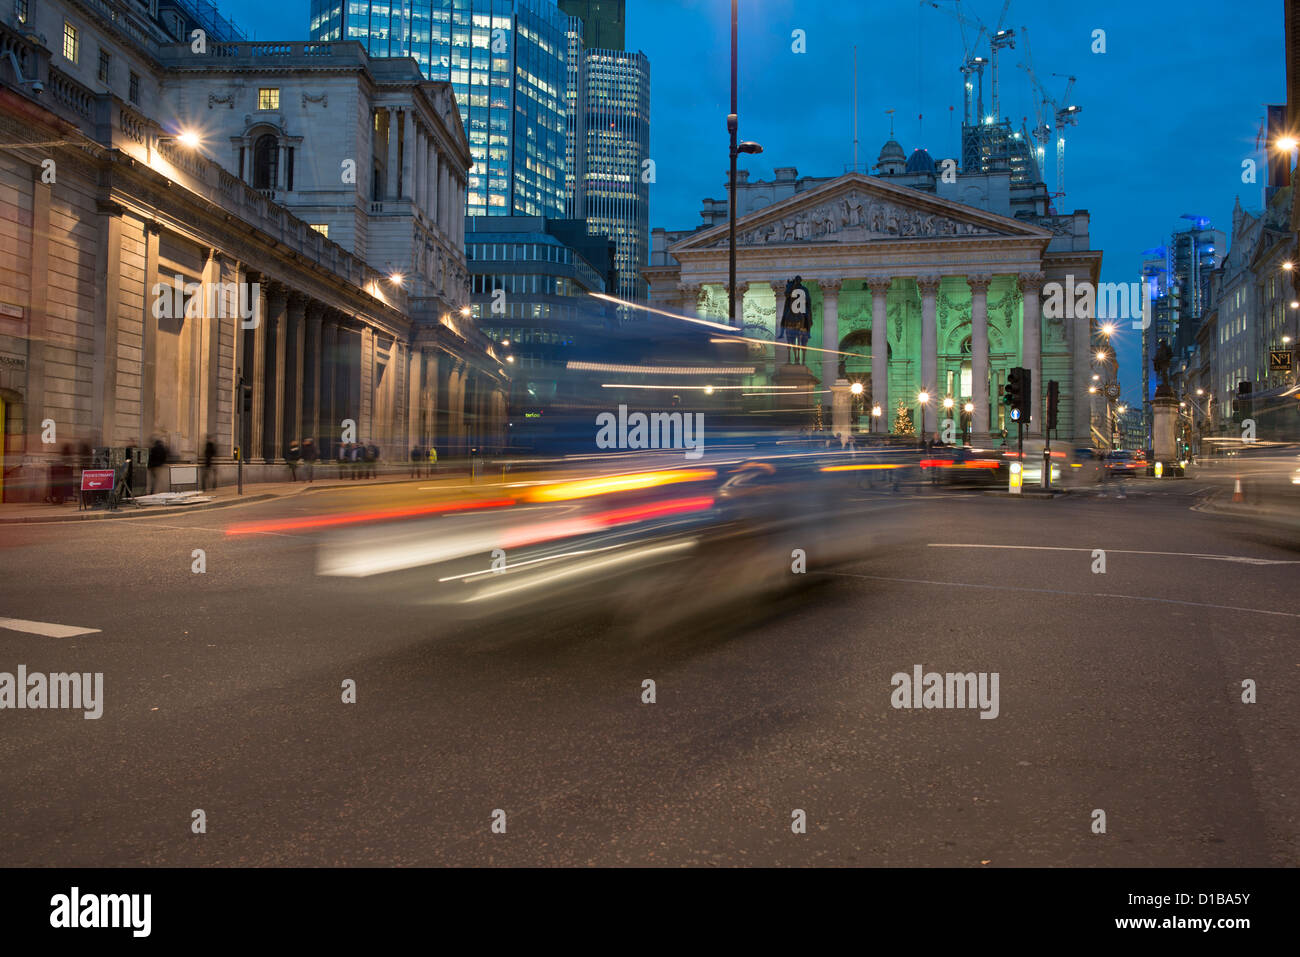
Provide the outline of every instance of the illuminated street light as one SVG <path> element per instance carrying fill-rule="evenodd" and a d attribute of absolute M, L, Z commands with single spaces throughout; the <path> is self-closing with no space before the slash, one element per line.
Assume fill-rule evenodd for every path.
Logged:
<path fill-rule="evenodd" d="M 946 397 L 943 401 L 943 405 L 946 410 L 951 410 L 954 406 L 954 400 L 950 397 Z"/>
<path fill-rule="evenodd" d="M 851 386 L 850 390 L 853 395 L 860 395 L 865 391 L 861 382 L 854 382 Z"/>
<path fill-rule="evenodd" d="M 918 401 L 922 404 L 928 403 L 930 397 L 928 392 L 923 391 L 917 394 Z"/>
<path fill-rule="evenodd" d="M 1098 351 L 1096 354 L 1096 358 L 1098 362 L 1103 362 L 1107 360 L 1108 356 L 1105 351 Z"/>
<path fill-rule="evenodd" d="M 921 426 L 919 436 L 923 442 L 925 439 L 925 408 L 930 398 L 929 394 L 925 390 L 918 393 L 917 398 L 921 406 Z"/>
<path fill-rule="evenodd" d="M 1275 141 L 1275 148 L 1280 151 L 1289 153 L 1296 150 L 1298 143 L 1297 138 L 1290 136 L 1285 136 Z"/>
<path fill-rule="evenodd" d="M 467 317 L 471 316 L 471 308 L 468 306 L 464 306 L 460 311 L 462 316 Z"/>
<path fill-rule="evenodd" d="M 403 284 L 404 280 L 404 275 L 399 272 L 393 272 L 389 277 L 390 282 L 399 286 Z"/>
<path fill-rule="evenodd" d="M 1096 394 L 1098 390 L 1096 386 L 1090 386 L 1088 390 L 1090 394 Z"/>
<path fill-rule="evenodd" d="M 1104 336 L 1109 337 L 1115 333 L 1116 329 L 1113 323 L 1106 323 L 1101 328 L 1101 332 Z"/>
<path fill-rule="evenodd" d="M 1282 264 L 1281 268 L 1286 271 L 1291 271 L 1294 267 L 1294 263 L 1287 261 Z"/>
<path fill-rule="evenodd" d="M 190 149 L 198 149 L 201 144 L 201 140 L 197 133 L 191 130 L 187 130 L 181 132 L 176 138 L 177 142 Z"/>
<path fill-rule="evenodd" d="M 969 414 L 974 412 L 974 406 L 972 402 L 966 402 L 963 407 L 963 411 Z"/>

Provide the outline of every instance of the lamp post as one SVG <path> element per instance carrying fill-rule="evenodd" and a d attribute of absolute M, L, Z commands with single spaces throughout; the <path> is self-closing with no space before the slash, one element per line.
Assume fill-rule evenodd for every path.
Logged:
<path fill-rule="evenodd" d="M 874 404 L 871 410 L 872 424 L 872 433 L 876 432 L 878 429 L 878 421 L 882 413 L 882 409 L 880 405 Z"/>
<path fill-rule="evenodd" d="M 928 392 L 922 391 L 918 393 L 917 398 L 920 405 L 920 422 L 921 428 L 919 433 L 919 437 L 922 444 L 926 441 L 926 433 L 925 424 L 926 420 L 925 415 L 926 406 L 930 398 Z"/>
<path fill-rule="evenodd" d="M 737 158 L 740 153 L 757 154 L 763 152 L 760 144 L 752 142 L 738 143 L 738 65 L 737 61 L 738 39 L 738 0 L 732 0 L 731 21 L 731 111 L 726 120 L 730 142 L 729 249 L 728 318 L 730 325 L 738 325 L 736 314 L 736 240 L 737 198 L 736 194 Z"/>

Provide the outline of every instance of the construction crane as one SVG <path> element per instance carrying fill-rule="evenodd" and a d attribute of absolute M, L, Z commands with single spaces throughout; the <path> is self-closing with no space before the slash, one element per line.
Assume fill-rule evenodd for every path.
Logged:
<path fill-rule="evenodd" d="M 1045 156 L 1045 148 L 1052 135 L 1052 128 L 1048 126 L 1049 118 L 1055 122 L 1057 165 L 1056 189 L 1052 197 L 1063 197 L 1065 193 L 1065 146 L 1064 127 L 1077 125 L 1077 114 L 1083 109 L 1069 102 L 1077 78 L 1070 76 L 1063 96 L 1060 100 L 1053 98 L 1033 68 L 1031 51 L 1027 30 L 1023 26 L 1020 32 L 1025 44 L 1025 60 L 1018 64 L 1028 75 L 1039 96 L 1039 103 L 1036 107 L 1037 125 L 1033 131 L 1041 169 Z M 1064 76 L 1056 73 L 1052 76 Z"/>
<path fill-rule="evenodd" d="M 954 6 L 950 8 L 942 6 L 934 0 L 920 0 L 922 6 L 928 6 L 954 17 L 959 25 L 964 58 L 959 69 L 963 76 L 964 94 L 964 125 L 971 125 L 972 121 L 971 101 L 974 86 L 971 80 L 971 75 L 978 75 L 978 96 L 977 107 L 979 116 L 978 123 L 983 121 L 983 75 L 984 65 L 990 61 L 977 55 L 978 48 L 987 31 L 986 27 L 975 18 L 967 17 L 962 11 L 960 5 L 961 0 L 952 0 Z M 974 31 L 974 39 L 968 39 L 968 31 Z"/>
<path fill-rule="evenodd" d="M 1053 101 L 1053 105 L 1056 109 L 1055 115 L 1057 139 L 1057 184 L 1058 196 L 1065 196 L 1065 144 L 1064 127 L 1077 125 L 1077 114 L 1083 109 L 1069 102 L 1077 78 L 1069 75 L 1066 89 L 1060 101 Z M 1053 73 L 1054 77 L 1063 77 L 1063 74 Z"/>
<path fill-rule="evenodd" d="M 1035 102 L 1036 125 L 1031 133 L 1036 145 L 1035 150 L 1040 171 L 1045 170 L 1046 146 L 1050 142 L 1052 130 L 1049 124 L 1051 116 L 1046 109 L 1048 102 L 1046 94 L 1032 66 L 1032 53 L 1027 28 L 1021 27 L 1020 33 L 1024 43 L 1025 60 L 1017 65 L 1028 74 L 1038 98 Z"/>
<path fill-rule="evenodd" d="M 1002 117 L 1001 111 L 999 81 L 999 52 L 1004 48 L 1016 48 L 1015 40 L 1016 34 L 1014 30 L 1005 28 L 1005 23 L 1011 0 L 1005 0 L 995 31 L 990 35 L 992 86 L 992 115 L 995 122 L 1000 121 Z"/>

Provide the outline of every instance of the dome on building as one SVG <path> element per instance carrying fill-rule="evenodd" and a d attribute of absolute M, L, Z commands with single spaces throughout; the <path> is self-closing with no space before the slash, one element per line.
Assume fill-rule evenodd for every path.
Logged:
<path fill-rule="evenodd" d="M 935 162 L 924 148 L 917 148 L 907 161 L 905 169 L 907 173 L 925 173 L 934 174 L 936 170 Z"/>
<path fill-rule="evenodd" d="M 891 139 L 883 145 L 877 161 L 878 165 L 882 165 L 896 161 L 902 162 L 906 162 L 906 154 L 902 146 L 895 139 Z"/>

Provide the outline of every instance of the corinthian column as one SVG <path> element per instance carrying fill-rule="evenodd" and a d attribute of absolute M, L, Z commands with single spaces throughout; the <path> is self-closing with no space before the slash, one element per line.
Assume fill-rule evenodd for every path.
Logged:
<path fill-rule="evenodd" d="M 972 374 L 971 401 L 974 406 L 972 421 L 972 436 L 985 436 L 989 431 L 990 411 L 988 332 L 987 295 L 992 276 L 987 275 L 974 275 L 966 277 L 972 296 Z"/>
<path fill-rule="evenodd" d="M 843 284 L 841 279 L 819 279 L 818 284 L 822 292 L 823 300 L 822 349 L 837 350 L 839 342 L 838 321 L 838 297 Z M 829 389 L 838 379 L 838 365 L 840 357 L 835 351 L 822 352 L 822 389 Z"/>
<path fill-rule="evenodd" d="M 881 407 L 881 414 L 878 421 L 873 416 L 873 430 L 882 427 L 885 432 L 889 431 L 892 419 L 889 407 L 888 362 L 887 295 L 893 278 L 876 276 L 868 278 L 867 284 L 872 294 L 871 340 L 872 344 L 872 405 Z"/>
<path fill-rule="evenodd" d="M 1021 350 L 1021 365 L 1031 371 L 1031 420 L 1026 426 L 1024 434 L 1038 436 L 1042 434 L 1041 424 L 1044 418 L 1041 397 L 1044 391 L 1041 364 L 1041 293 L 1045 277 L 1042 272 L 1020 274 L 1019 282 L 1023 297 L 1023 316 Z"/>
<path fill-rule="evenodd" d="M 921 357 L 922 371 L 920 388 L 929 393 L 932 403 L 938 395 L 937 368 L 937 295 L 942 280 L 937 276 L 919 276 L 917 282 L 922 298 L 922 353 Z"/>

